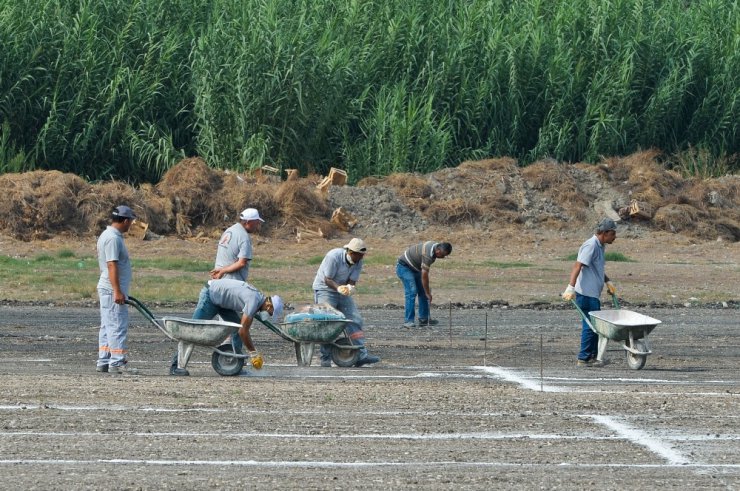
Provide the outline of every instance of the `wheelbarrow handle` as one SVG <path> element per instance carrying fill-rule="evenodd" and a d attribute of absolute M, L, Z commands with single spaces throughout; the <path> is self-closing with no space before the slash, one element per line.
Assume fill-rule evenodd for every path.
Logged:
<path fill-rule="evenodd" d="M 613 305 L 615 309 L 619 310 L 621 308 L 616 294 L 611 294 L 612 300 Z"/>
<path fill-rule="evenodd" d="M 587 324 L 591 329 L 592 331 L 597 332 L 590 320 L 589 318 L 584 312 L 578 305 L 575 300 L 576 299 L 573 299 L 570 301 L 579 313 L 582 318 Z"/>
<path fill-rule="evenodd" d="M 141 314 L 153 323 L 157 324 L 156 319 L 152 312 L 141 302 L 133 296 L 128 296 L 124 303 L 131 305 L 137 309 Z"/>

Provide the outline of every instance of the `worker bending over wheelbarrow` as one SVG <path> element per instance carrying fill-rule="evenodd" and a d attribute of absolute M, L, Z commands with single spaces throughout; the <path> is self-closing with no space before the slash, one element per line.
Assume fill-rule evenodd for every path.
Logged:
<path fill-rule="evenodd" d="M 262 355 L 257 352 L 250 334 L 250 330 L 254 317 L 260 312 L 264 312 L 273 317 L 273 322 L 278 322 L 282 312 L 283 304 L 281 298 L 276 295 L 270 297 L 265 295 L 252 285 L 246 282 L 232 279 L 210 280 L 202 289 L 192 318 L 200 320 L 210 320 L 219 315 L 225 321 L 241 324 L 238 333 L 241 340 L 247 348 L 251 361 L 252 366 L 256 369 L 260 369 L 264 362 Z M 189 376 L 188 370 L 178 366 L 177 351 L 173 358 L 169 374 L 176 376 Z"/>

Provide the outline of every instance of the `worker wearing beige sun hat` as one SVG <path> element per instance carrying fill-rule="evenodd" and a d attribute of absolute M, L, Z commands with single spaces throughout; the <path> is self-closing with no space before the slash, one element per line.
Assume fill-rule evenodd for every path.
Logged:
<path fill-rule="evenodd" d="M 368 364 L 376 363 L 380 361 L 379 357 L 369 354 L 366 347 L 363 329 L 363 319 L 352 296 L 355 292 L 355 287 L 362 271 L 364 257 L 368 250 L 364 240 L 357 238 L 353 238 L 341 248 L 334 248 L 326 254 L 318 270 L 313 283 L 314 299 L 317 304 L 323 303 L 327 304 L 343 313 L 351 322 L 347 324 L 346 332 L 353 344 L 360 345 L 360 357 L 355 366 L 359 367 Z M 321 345 L 321 367 L 331 367 L 331 356 L 330 345 Z"/>

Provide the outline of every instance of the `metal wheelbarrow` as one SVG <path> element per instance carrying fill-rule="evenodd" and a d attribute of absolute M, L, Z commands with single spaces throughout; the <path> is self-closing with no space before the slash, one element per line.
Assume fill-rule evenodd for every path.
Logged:
<path fill-rule="evenodd" d="M 147 307 L 134 297 L 129 296 L 125 303 L 133 306 L 148 320 L 158 328 L 169 338 L 178 342 L 178 361 L 182 368 L 186 367 L 195 345 L 213 350 L 211 362 L 215 371 L 223 376 L 233 376 L 240 373 L 248 355 L 237 353 L 232 343 L 223 343 L 224 339 L 228 338 L 242 326 L 237 323 L 215 320 L 201 320 L 167 316 L 157 319 Z"/>
<path fill-rule="evenodd" d="M 255 318 L 280 337 L 294 344 L 298 366 L 310 366 L 316 344 L 326 344 L 331 345 L 331 356 L 334 363 L 341 367 L 353 367 L 360 356 L 360 345 L 354 345 L 346 334 L 345 327 L 350 321 L 340 314 L 342 318 L 332 317 L 314 317 L 307 315 L 288 315 L 286 321 L 277 325 L 272 323 L 267 316 Z"/>
<path fill-rule="evenodd" d="M 609 340 L 621 341 L 626 352 L 627 364 L 631 369 L 638 370 L 644 367 L 648 355 L 652 354 L 647 337 L 661 321 L 648 316 L 627 310 L 621 309 L 615 295 L 611 295 L 615 310 L 605 310 L 593 311 L 587 316 L 574 300 L 570 300 L 578 311 L 582 318 L 599 337 L 597 356 L 597 360 L 602 361 Z"/>

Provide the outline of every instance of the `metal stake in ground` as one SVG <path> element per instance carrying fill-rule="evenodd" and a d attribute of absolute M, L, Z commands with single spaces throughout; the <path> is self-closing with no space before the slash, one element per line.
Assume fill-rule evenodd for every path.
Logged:
<path fill-rule="evenodd" d="M 485 327 L 484 344 L 484 348 L 483 367 L 487 366 L 486 361 L 487 346 L 488 326 L 488 316 L 486 311 L 485 314 Z"/>
<path fill-rule="evenodd" d="M 449 341 L 451 344 L 452 340 L 452 325 L 451 320 L 452 308 L 452 304 L 450 300 L 449 302 L 449 313 L 448 317 L 449 333 Z"/>

